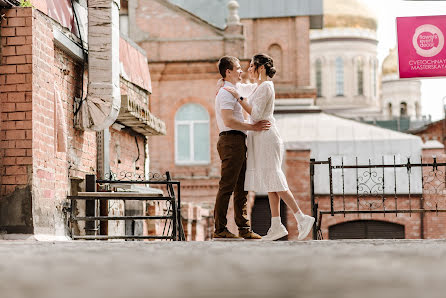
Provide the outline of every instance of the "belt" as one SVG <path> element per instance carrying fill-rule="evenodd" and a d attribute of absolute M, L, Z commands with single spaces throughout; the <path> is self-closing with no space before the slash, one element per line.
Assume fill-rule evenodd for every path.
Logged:
<path fill-rule="evenodd" d="M 219 136 L 228 135 L 241 135 L 245 137 L 246 137 L 246 134 L 241 131 L 235 130 L 228 130 L 230 131 L 226 131 L 220 132 Z"/>

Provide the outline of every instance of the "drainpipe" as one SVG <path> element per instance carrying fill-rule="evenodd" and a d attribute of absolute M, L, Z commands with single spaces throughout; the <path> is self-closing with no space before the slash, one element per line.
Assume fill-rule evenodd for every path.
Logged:
<path fill-rule="evenodd" d="M 121 106 L 120 83 L 120 71 L 119 48 L 120 39 L 119 26 L 119 11 L 120 5 L 119 0 L 88 0 L 88 88 L 87 95 L 79 111 L 79 126 L 83 129 L 92 130 L 97 132 L 97 171 L 99 179 L 106 179 L 106 174 L 110 172 L 109 150 L 110 142 L 110 135 L 109 128 L 116 120 Z M 99 207 L 95 201 L 91 201 L 92 204 L 86 205 L 86 214 L 97 216 Z M 95 235 L 97 230 L 97 222 L 95 222 Z M 107 200 L 101 203 L 108 205 Z"/>
<path fill-rule="evenodd" d="M 112 125 L 115 121 L 119 113 L 121 103 L 120 90 L 120 73 L 119 50 L 120 35 L 119 34 L 119 4 L 118 0 L 88 0 L 88 46 L 89 50 L 88 67 L 89 75 L 88 90 L 85 107 L 83 112 L 88 112 L 88 122 L 83 124 L 89 129 L 96 131 L 102 131 Z"/>
<path fill-rule="evenodd" d="M 120 75 L 119 44 L 120 40 L 119 25 L 119 0 L 88 0 L 88 47 L 89 51 L 88 58 L 88 92 L 80 111 L 80 126 L 85 129 L 97 131 L 97 165 L 98 177 L 104 180 L 106 173 L 109 173 L 109 147 L 110 137 L 109 128 L 115 121 L 119 113 L 121 104 L 120 87 Z"/>

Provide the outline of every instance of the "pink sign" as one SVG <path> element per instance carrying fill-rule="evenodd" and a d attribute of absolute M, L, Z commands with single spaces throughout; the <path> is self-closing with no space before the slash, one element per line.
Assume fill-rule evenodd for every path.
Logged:
<path fill-rule="evenodd" d="M 399 17 L 396 19 L 398 44 L 399 70 L 400 78 L 435 77 L 446 76 L 446 50 L 445 46 L 446 24 L 446 16 L 423 16 L 419 17 Z"/>

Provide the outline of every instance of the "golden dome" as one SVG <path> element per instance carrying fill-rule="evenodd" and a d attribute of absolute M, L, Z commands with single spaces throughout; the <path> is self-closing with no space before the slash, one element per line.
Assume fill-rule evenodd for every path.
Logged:
<path fill-rule="evenodd" d="M 396 47 L 392 49 L 390 49 L 388 56 L 384 59 L 382 67 L 382 74 L 384 75 L 398 73 L 398 60 L 397 49 Z"/>
<path fill-rule="evenodd" d="M 377 19 L 373 12 L 367 6 L 362 0 L 323 0 L 324 9 L 323 7 L 324 15 L 324 28 L 356 28 L 376 30 L 377 28 Z"/>

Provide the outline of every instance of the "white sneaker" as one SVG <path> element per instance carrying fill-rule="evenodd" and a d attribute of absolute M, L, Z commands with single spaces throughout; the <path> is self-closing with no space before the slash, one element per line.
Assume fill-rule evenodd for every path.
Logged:
<path fill-rule="evenodd" d="M 281 225 L 275 228 L 270 227 L 266 235 L 262 237 L 262 240 L 273 241 L 277 240 L 288 235 L 288 232 L 285 227 L 281 223 Z"/>
<path fill-rule="evenodd" d="M 298 229 L 299 233 L 298 240 L 302 240 L 305 239 L 311 230 L 313 226 L 315 219 L 316 218 L 306 215 L 304 215 L 304 218 L 298 224 Z"/>

